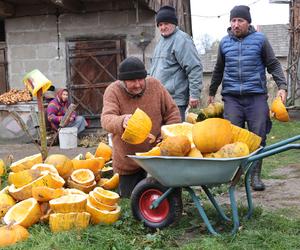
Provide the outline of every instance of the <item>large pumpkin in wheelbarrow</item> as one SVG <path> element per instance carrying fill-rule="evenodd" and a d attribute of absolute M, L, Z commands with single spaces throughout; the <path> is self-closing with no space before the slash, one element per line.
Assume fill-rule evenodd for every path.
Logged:
<path fill-rule="evenodd" d="M 176 189 L 172 192 L 155 208 L 151 207 L 153 202 L 160 197 L 169 189 L 158 182 L 152 177 L 149 177 L 139 182 L 134 189 L 131 196 L 131 207 L 134 218 L 138 220 L 143 222 L 145 226 L 152 228 L 163 228 L 177 221 L 181 217 L 182 211 L 182 207 L 181 188 Z"/>

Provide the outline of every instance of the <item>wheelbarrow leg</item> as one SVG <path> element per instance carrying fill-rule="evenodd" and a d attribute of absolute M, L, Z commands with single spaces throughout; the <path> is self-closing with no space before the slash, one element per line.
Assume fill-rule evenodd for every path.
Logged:
<path fill-rule="evenodd" d="M 188 191 L 192 198 L 203 220 L 207 227 L 208 231 L 214 235 L 219 235 L 214 229 L 209 221 L 207 216 L 201 204 L 200 203 L 200 198 L 196 196 L 196 195 L 192 188 L 188 187 L 186 187 L 187 192 Z"/>
<path fill-rule="evenodd" d="M 214 197 L 211 193 L 207 186 L 203 185 L 204 186 L 201 186 L 204 191 L 211 202 L 217 211 L 218 213 L 221 217 L 223 219 L 227 221 L 231 221 L 231 219 L 226 216 L 223 210 L 216 201 Z"/>
<path fill-rule="evenodd" d="M 239 225 L 239 220 L 238 211 L 235 199 L 235 186 L 230 186 L 229 191 L 231 207 L 232 213 L 233 223 L 234 225 L 232 230 L 231 233 L 234 234 L 238 231 Z"/>
<path fill-rule="evenodd" d="M 150 205 L 150 209 L 156 209 L 163 200 L 174 190 L 174 188 L 170 188 L 165 192 Z"/>
<path fill-rule="evenodd" d="M 245 188 L 247 197 L 248 211 L 246 217 L 248 219 L 250 219 L 253 213 L 253 205 L 251 192 L 250 179 L 250 175 L 252 168 L 250 167 L 247 172 L 245 176 Z"/>

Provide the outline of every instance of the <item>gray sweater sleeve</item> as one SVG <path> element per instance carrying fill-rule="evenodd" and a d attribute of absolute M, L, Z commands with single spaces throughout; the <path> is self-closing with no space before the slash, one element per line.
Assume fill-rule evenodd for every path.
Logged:
<path fill-rule="evenodd" d="M 218 88 L 222 81 L 223 77 L 224 69 L 225 65 L 225 61 L 223 55 L 222 56 L 221 46 L 219 46 L 218 52 L 217 59 L 213 72 L 211 82 L 209 89 L 209 96 L 215 96 L 216 93 Z"/>
<path fill-rule="evenodd" d="M 267 72 L 273 76 L 273 78 L 279 89 L 283 89 L 287 90 L 287 83 L 281 65 L 279 61 L 275 56 L 273 49 L 267 38 L 266 38 L 262 48 L 262 59 L 267 69 Z"/>

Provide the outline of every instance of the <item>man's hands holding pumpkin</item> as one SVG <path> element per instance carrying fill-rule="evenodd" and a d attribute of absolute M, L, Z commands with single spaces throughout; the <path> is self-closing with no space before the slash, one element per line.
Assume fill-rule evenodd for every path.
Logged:
<path fill-rule="evenodd" d="M 189 106 L 191 106 L 193 108 L 197 108 L 199 104 L 199 99 L 191 98 L 189 100 Z"/>
<path fill-rule="evenodd" d="M 128 124 L 128 120 L 131 118 L 132 114 L 126 114 L 124 117 L 122 127 L 123 125 L 123 127 L 125 130 Z"/>
<path fill-rule="evenodd" d="M 277 93 L 277 97 L 280 97 L 283 103 L 287 102 L 286 101 L 287 93 L 287 91 L 283 89 L 279 89 Z"/>

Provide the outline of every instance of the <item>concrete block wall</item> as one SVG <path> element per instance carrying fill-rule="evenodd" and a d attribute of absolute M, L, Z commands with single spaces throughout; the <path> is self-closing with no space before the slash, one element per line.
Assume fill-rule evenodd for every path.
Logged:
<path fill-rule="evenodd" d="M 8 72 L 10 88 L 24 88 L 22 80 L 25 74 L 36 68 L 51 80 L 56 87 L 62 87 L 66 85 L 67 78 L 66 73 L 66 42 L 68 39 L 81 38 L 96 38 L 94 39 L 108 38 L 121 36 L 126 38 L 126 56 L 132 55 L 143 59 L 143 52 L 139 45 L 140 41 L 145 37 L 153 43 L 153 39 L 155 35 L 155 29 L 154 12 L 143 10 L 139 11 L 139 18 L 137 23 L 135 11 L 128 11 L 116 12 L 108 11 L 85 14 L 62 14 L 59 18 L 59 36 L 60 34 L 59 51 L 60 55 L 58 57 L 58 49 L 56 16 L 52 15 L 36 16 L 31 16 L 7 19 L 5 21 L 8 63 Z M 150 58 L 154 47 L 149 44 L 144 52 L 146 64 L 149 65 Z"/>

